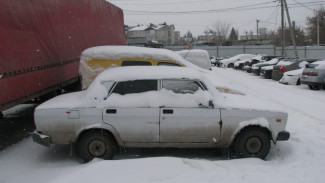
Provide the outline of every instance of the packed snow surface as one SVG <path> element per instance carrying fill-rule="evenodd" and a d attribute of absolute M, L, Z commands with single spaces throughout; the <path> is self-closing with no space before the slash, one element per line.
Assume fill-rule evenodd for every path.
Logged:
<path fill-rule="evenodd" d="M 154 182 L 165 183 L 194 183 L 203 182 L 236 183 L 241 182 L 250 183 L 254 182 L 271 183 L 281 182 L 292 183 L 325 183 L 324 173 L 325 167 L 325 117 L 324 113 L 325 105 L 325 90 L 314 91 L 309 90 L 307 85 L 296 86 L 282 85 L 277 82 L 260 78 L 248 73 L 231 69 L 214 68 L 210 78 L 215 80 L 214 84 L 220 82 L 230 88 L 236 89 L 246 96 L 259 100 L 263 99 L 280 106 L 290 113 L 286 129 L 291 133 L 290 140 L 283 142 L 278 142 L 276 146 L 272 145 L 271 150 L 265 160 L 251 158 L 245 159 L 228 159 L 221 155 L 217 155 L 213 152 L 203 149 L 197 151 L 187 150 L 182 155 L 175 151 L 167 152 L 162 149 L 152 152 L 139 150 L 123 152 L 118 155 L 111 161 L 105 161 L 96 159 L 89 163 L 83 165 L 74 155 L 70 155 L 69 147 L 55 146 L 48 148 L 32 142 L 31 136 L 0 152 L 0 183 L 32 182 L 36 183 L 53 182 L 67 183 L 76 182 L 82 183 L 97 182 L 133 182 L 150 183 Z M 248 100 L 243 106 L 249 102 Z"/>

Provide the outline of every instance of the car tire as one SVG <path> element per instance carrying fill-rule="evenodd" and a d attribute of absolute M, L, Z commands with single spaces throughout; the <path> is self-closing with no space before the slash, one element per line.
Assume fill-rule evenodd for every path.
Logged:
<path fill-rule="evenodd" d="M 301 85 L 301 82 L 299 78 L 296 83 L 296 85 Z"/>
<path fill-rule="evenodd" d="M 317 85 L 308 85 L 309 89 L 314 90 L 320 90 L 320 87 Z"/>
<path fill-rule="evenodd" d="M 105 160 L 107 160 L 112 159 L 115 153 L 116 147 L 116 145 L 114 141 L 111 137 L 111 136 L 102 131 L 92 131 L 82 136 L 78 144 L 77 143 L 78 152 L 79 156 L 86 162 L 88 162 L 95 158 L 101 158 Z"/>
<path fill-rule="evenodd" d="M 270 137 L 266 130 L 265 130 L 261 128 L 255 127 L 253 128 L 249 128 L 245 129 L 239 133 L 236 139 L 235 146 L 235 153 L 236 157 L 243 158 L 247 158 L 252 157 L 264 159 L 270 150 L 271 145 L 270 138 Z"/>
<path fill-rule="evenodd" d="M 230 68 L 234 68 L 234 64 L 230 63 L 230 65 L 229 63 L 227 67 Z"/>

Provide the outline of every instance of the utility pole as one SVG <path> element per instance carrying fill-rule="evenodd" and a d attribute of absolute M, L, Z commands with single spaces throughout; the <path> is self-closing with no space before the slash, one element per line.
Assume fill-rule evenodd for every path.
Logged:
<path fill-rule="evenodd" d="M 284 0 L 280 0 L 281 2 L 281 29 L 282 39 L 281 43 L 282 47 L 282 56 L 285 56 L 285 49 L 284 51 L 285 44 L 284 25 Z"/>
<path fill-rule="evenodd" d="M 259 40 L 259 35 L 258 37 L 259 33 L 259 30 L 258 25 L 260 21 L 261 20 L 256 20 L 257 30 L 256 29 L 257 35 L 257 40 Z"/>
<path fill-rule="evenodd" d="M 291 34 L 291 39 L 294 47 L 295 57 L 298 58 L 299 58 L 298 52 L 296 46 L 295 38 L 293 29 L 292 29 L 290 17 L 287 4 L 286 0 L 283 0 L 285 5 L 285 8 L 287 16 L 289 27 L 291 33 L 290 36 Z"/>
<path fill-rule="evenodd" d="M 319 18 L 320 18 L 318 14 L 317 17 L 317 44 L 319 47 L 320 43 L 320 39 L 319 30 L 320 32 L 319 25 Z"/>

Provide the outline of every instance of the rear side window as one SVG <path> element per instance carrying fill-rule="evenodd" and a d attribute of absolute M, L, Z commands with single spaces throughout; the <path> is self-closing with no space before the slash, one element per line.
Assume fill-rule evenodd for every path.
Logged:
<path fill-rule="evenodd" d="M 151 66 L 152 64 L 150 62 L 144 61 L 123 61 L 121 65 L 122 66 Z"/>
<path fill-rule="evenodd" d="M 161 66 L 176 66 L 180 67 L 180 65 L 174 63 L 164 62 L 160 62 L 156 65 Z"/>
<path fill-rule="evenodd" d="M 193 94 L 197 91 L 200 90 L 204 90 L 204 89 L 200 84 L 199 82 L 192 80 L 163 80 L 162 83 L 162 88 L 173 91 L 174 93 L 187 94 Z"/>
<path fill-rule="evenodd" d="M 121 82 L 117 83 L 112 93 L 116 93 L 122 95 L 134 93 L 140 93 L 150 91 L 157 91 L 158 86 L 157 88 L 158 83 L 157 80 L 134 80 L 136 81 L 131 81 Z"/>

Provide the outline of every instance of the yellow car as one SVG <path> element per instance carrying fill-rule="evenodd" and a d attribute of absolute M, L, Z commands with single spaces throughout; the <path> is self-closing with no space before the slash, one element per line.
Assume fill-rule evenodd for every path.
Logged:
<path fill-rule="evenodd" d="M 100 46 L 86 49 L 82 54 L 80 60 L 80 69 L 79 69 L 82 79 L 82 89 L 86 89 L 89 85 L 96 77 L 98 74 L 107 69 L 115 67 L 128 66 L 177 66 L 196 67 L 196 66 L 183 59 L 181 56 L 174 52 L 166 49 L 148 48 L 143 47 L 123 46 Z"/>

